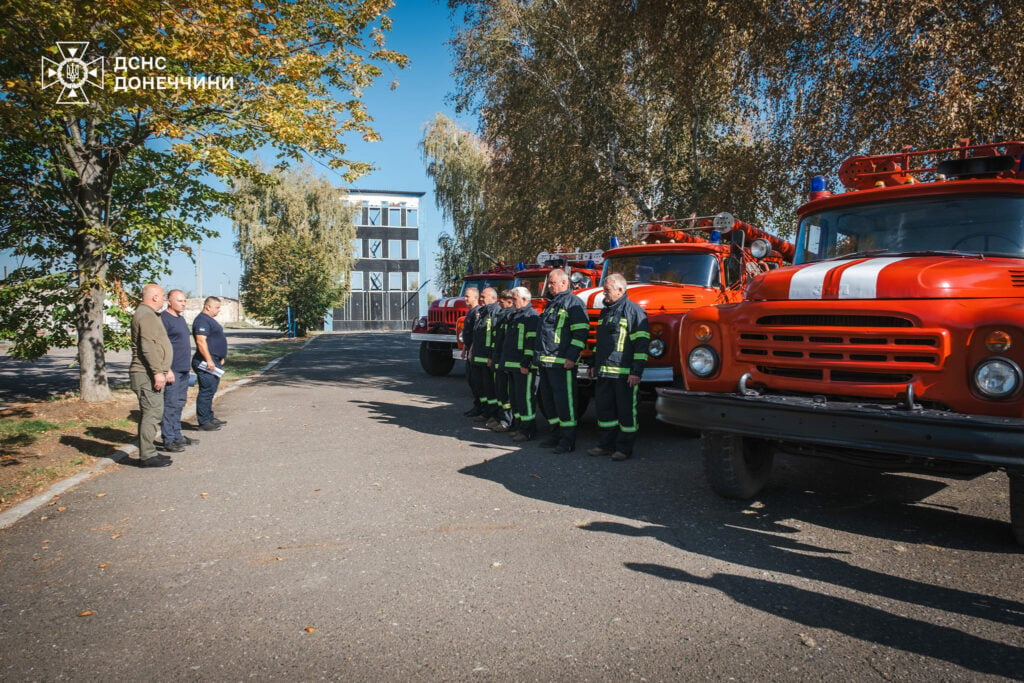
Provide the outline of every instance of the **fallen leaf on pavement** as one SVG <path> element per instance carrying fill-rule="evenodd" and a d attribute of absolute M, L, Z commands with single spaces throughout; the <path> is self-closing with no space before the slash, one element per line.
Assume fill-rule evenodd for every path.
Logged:
<path fill-rule="evenodd" d="M 100 493 L 95 495 L 97 496 L 95 497 L 104 497 L 108 495 L 105 493 Z"/>
<path fill-rule="evenodd" d="M 308 633 L 312 633 L 316 631 L 317 630 L 313 627 L 306 627 L 304 630 Z"/>
<path fill-rule="evenodd" d="M 81 612 L 76 616 L 81 617 L 87 617 L 91 616 L 95 613 L 94 612 L 90 610 L 89 610 Z"/>
<path fill-rule="evenodd" d="M 98 568 L 103 569 L 107 568 L 109 567 L 109 563 L 103 563 L 98 565 Z"/>

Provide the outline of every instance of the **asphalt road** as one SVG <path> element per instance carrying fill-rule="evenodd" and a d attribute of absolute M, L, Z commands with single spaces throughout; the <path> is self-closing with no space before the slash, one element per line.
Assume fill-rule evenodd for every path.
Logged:
<path fill-rule="evenodd" d="M 1011 543 L 1003 474 L 953 482 L 923 476 L 886 475 L 809 461 L 783 459 L 764 495 L 749 504 L 718 499 L 704 485 L 695 439 L 683 438 L 644 409 L 638 457 L 620 464 L 575 453 L 557 456 L 531 442 L 522 449 L 461 416 L 469 401 L 463 374 L 430 379 L 418 367 L 415 348 L 403 333 L 325 334 L 259 380 L 224 396 L 216 411 L 230 422 L 161 470 L 114 465 L 0 534 L 0 678 L 7 680 L 342 680 L 349 681 L 900 680 L 979 681 L 1024 676 L 1024 555 Z M 586 415 L 580 443 L 584 448 L 594 440 L 593 413 Z"/>
<path fill-rule="evenodd" d="M 0 408 L 21 401 L 44 400 L 51 396 L 78 391 L 80 384 L 77 348 L 54 349 L 41 358 L 33 361 L 24 361 L 10 357 L 8 353 L 8 346 L 0 346 Z M 264 329 L 225 329 L 229 347 L 235 350 L 281 336 L 280 331 Z M 131 350 L 108 351 L 105 355 L 108 379 L 111 385 L 129 383 L 128 369 L 131 359 Z"/>

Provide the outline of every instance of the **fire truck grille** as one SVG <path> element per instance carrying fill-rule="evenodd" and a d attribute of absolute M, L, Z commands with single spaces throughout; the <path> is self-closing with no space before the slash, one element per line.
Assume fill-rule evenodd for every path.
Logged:
<path fill-rule="evenodd" d="M 776 315 L 759 318 L 757 325 L 776 326 L 846 327 L 913 327 L 913 323 L 909 320 L 901 318 L 888 316 L 842 315 Z"/>
<path fill-rule="evenodd" d="M 1014 269 L 1010 269 L 1009 272 L 1012 287 L 1024 287 L 1024 270 Z"/>
<path fill-rule="evenodd" d="M 758 370 L 765 375 L 826 383 L 879 384 L 904 385 L 919 373 L 941 371 L 944 357 L 941 330 L 906 329 L 914 324 L 906 319 L 884 316 L 833 315 L 784 315 L 760 318 L 756 327 L 739 330 L 736 355 L 740 362 L 756 364 Z"/>
<path fill-rule="evenodd" d="M 430 325 L 441 324 L 455 326 L 461 316 L 461 311 L 454 309 L 435 309 L 428 312 L 428 321 Z"/>

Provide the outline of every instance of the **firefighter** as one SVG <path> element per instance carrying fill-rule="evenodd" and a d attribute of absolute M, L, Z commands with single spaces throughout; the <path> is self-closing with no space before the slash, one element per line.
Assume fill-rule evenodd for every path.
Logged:
<path fill-rule="evenodd" d="M 515 313 L 513 290 L 507 289 L 502 291 L 499 297 L 500 308 L 495 317 L 494 346 L 488 366 L 493 375 L 495 389 L 496 409 L 494 416 L 484 425 L 497 432 L 506 432 L 510 430 L 512 423 L 511 400 L 511 379 L 508 373 L 502 368 L 502 348 L 511 317 Z"/>
<path fill-rule="evenodd" d="M 500 309 L 496 290 L 492 287 L 487 287 L 482 291 L 481 302 L 471 338 L 471 345 L 469 350 L 467 371 L 471 373 L 471 381 L 476 387 L 476 393 L 481 405 L 481 413 L 473 418 L 477 421 L 485 422 L 491 419 L 497 411 L 498 404 L 496 398 L 492 371 L 489 366 L 493 349 L 494 325 L 494 317 Z"/>
<path fill-rule="evenodd" d="M 583 302 L 571 292 L 569 277 L 565 270 L 555 269 L 548 274 L 547 281 L 548 302 L 538 323 L 534 361 L 539 367 L 539 391 L 544 410 L 553 429 L 551 436 L 541 444 L 553 448 L 554 453 L 566 453 L 575 449 L 577 419 L 576 410 L 577 381 L 576 376 L 576 362 L 585 346 L 589 325 L 587 314 Z"/>
<path fill-rule="evenodd" d="M 513 413 L 513 421 L 512 440 L 516 442 L 530 441 L 536 437 L 536 379 L 537 375 L 533 362 L 535 351 L 535 339 L 539 317 L 532 305 L 532 294 L 526 287 L 519 286 L 512 290 L 515 309 L 511 315 L 504 335 L 501 356 L 503 369 L 508 375 L 512 390 L 511 395 L 511 406 Z"/>
<path fill-rule="evenodd" d="M 648 358 L 649 334 L 647 315 L 643 309 L 628 298 L 626 279 L 620 274 L 610 274 L 603 284 L 604 304 L 597 326 L 594 362 L 589 371 L 591 377 L 596 376 L 595 407 L 600 433 L 599 445 L 587 451 L 590 456 L 611 456 L 612 460 L 621 461 L 631 457 L 638 428 L 637 411 L 638 389 L 645 364 Z"/>
<path fill-rule="evenodd" d="M 472 418 L 482 414 L 482 405 L 473 381 L 469 356 L 470 347 L 472 342 L 472 332 L 478 317 L 480 307 L 479 302 L 479 289 L 475 287 L 468 287 L 465 291 L 464 296 L 468 309 L 463 321 L 463 328 L 461 334 L 461 340 L 463 344 L 462 358 L 466 361 L 466 372 L 467 382 L 473 397 L 473 406 L 465 412 L 464 416 Z"/>

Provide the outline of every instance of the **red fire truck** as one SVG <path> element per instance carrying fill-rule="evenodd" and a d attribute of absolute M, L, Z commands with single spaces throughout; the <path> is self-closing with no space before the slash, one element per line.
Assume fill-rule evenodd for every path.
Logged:
<path fill-rule="evenodd" d="M 603 252 L 599 250 L 588 252 L 575 251 L 571 252 L 542 252 L 538 255 L 536 264 L 517 263 L 514 286 L 525 286 L 532 293 L 532 305 L 539 313 L 543 311 L 547 301 L 545 292 L 547 276 L 554 268 L 564 268 L 569 274 L 572 288 L 575 292 L 592 287 L 600 278 L 600 266 L 603 261 Z"/>
<path fill-rule="evenodd" d="M 1024 281 L 1024 142 L 972 145 L 963 140 L 960 147 L 851 158 L 838 172 L 847 192 L 831 195 L 822 177 L 812 179 L 809 201 L 800 208 L 795 266 L 765 273 L 750 284 L 745 302 L 693 310 L 682 325 L 680 354 L 688 390 L 660 389 L 657 407 L 659 420 L 702 431 L 702 453 L 710 488 L 725 497 L 748 498 L 759 492 L 768 479 L 775 449 L 899 471 L 963 474 L 1002 470 L 1009 474 L 1012 532 L 1024 544 Z"/>
<path fill-rule="evenodd" d="M 594 261 L 600 262 L 600 252 L 557 252 L 540 252 L 537 264 L 520 263 L 513 267 L 498 263 L 486 272 L 469 274 L 463 278 L 461 290 L 457 296 L 442 298 L 431 303 L 427 315 L 415 320 L 410 339 L 420 342 L 419 356 L 421 365 L 428 374 L 436 376 L 446 375 L 453 369 L 455 361 L 462 358 L 461 332 L 463 320 L 469 309 L 465 301 L 465 290 L 472 286 L 481 291 L 488 286 L 500 291 L 515 286 L 526 286 L 533 294 L 533 306 L 542 312 L 545 300 L 543 294 L 544 283 L 548 273 L 555 267 L 566 268 L 575 287 L 590 286 L 600 276 Z"/>
<path fill-rule="evenodd" d="M 470 273 L 463 278 L 461 289 L 457 295 L 436 300 L 430 304 L 427 315 L 415 320 L 410 339 L 420 342 L 419 356 L 421 365 L 430 376 L 446 376 L 454 366 L 455 360 L 460 359 L 462 353 L 460 336 L 464 317 L 469 310 L 464 296 L 467 288 L 474 287 L 481 291 L 488 286 L 500 291 L 512 286 L 515 275 L 512 267 L 497 262 L 488 272 Z"/>
<path fill-rule="evenodd" d="M 714 216 L 679 219 L 668 218 L 652 222 L 639 222 L 633 225 L 634 246 L 614 246 L 604 253 L 603 277 L 613 273 L 622 274 L 627 280 L 629 298 L 643 308 L 648 315 L 651 338 L 649 357 L 642 380 L 645 385 L 670 384 L 682 376 L 677 344 L 680 321 L 688 311 L 700 306 L 741 300 L 744 286 L 752 276 L 792 260 L 794 245 L 735 218 L 724 212 Z M 580 375 L 583 379 L 596 342 L 596 329 L 605 298 L 601 286 L 576 293 L 587 307 L 590 324 L 587 347 L 583 355 Z"/>

